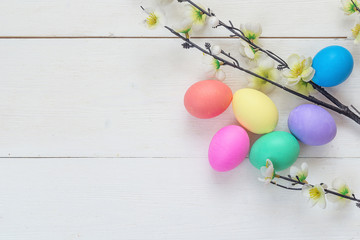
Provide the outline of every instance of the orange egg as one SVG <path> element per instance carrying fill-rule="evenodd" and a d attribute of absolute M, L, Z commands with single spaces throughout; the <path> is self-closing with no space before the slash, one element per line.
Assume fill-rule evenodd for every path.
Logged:
<path fill-rule="evenodd" d="M 229 106 L 232 100 L 232 92 L 230 88 L 225 84 L 220 81 L 216 80 L 206 80 L 195 83 L 191 86 L 187 91 L 184 98 L 184 103 L 185 107 L 190 114 L 195 117 L 202 119 L 207 119 L 215 117 L 219 115 L 225 111 Z"/>

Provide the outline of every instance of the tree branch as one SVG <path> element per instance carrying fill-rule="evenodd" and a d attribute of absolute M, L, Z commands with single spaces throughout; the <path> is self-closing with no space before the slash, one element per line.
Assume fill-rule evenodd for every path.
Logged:
<path fill-rule="evenodd" d="M 190 46 L 197 49 L 206 54 L 211 56 L 227 65 L 244 72 L 261 79 L 292 94 L 304 99 L 315 104 L 319 105 L 344 115 L 355 121 L 356 123 L 360 124 L 360 117 L 354 114 L 350 111 L 345 110 L 336 106 L 331 105 L 320 100 L 312 96 L 307 96 L 295 91 L 280 84 L 264 77 L 257 74 L 253 72 L 223 58 L 212 54 L 210 50 L 207 50 L 194 43 L 194 42 L 178 33 L 173 29 L 167 26 L 164 27 L 167 29 L 173 34 L 184 41 Z"/>
<path fill-rule="evenodd" d="M 360 203 L 360 199 L 357 199 L 354 194 L 350 197 L 351 196 L 344 195 L 334 191 L 326 189 L 324 189 L 324 190 L 326 194 L 330 194 L 338 196 L 349 200 L 354 201 L 358 203 Z M 280 179 L 284 179 L 283 180 L 298 184 L 303 185 L 305 185 L 305 183 L 301 182 L 302 181 L 297 180 L 287 177 L 279 175 L 276 175 L 274 176 Z M 311 184 L 307 184 L 313 187 L 314 185 Z"/>
<path fill-rule="evenodd" d="M 282 88 L 286 91 L 298 96 L 318 105 L 325 107 L 338 113 L 348 117 L 360 125 L 360 114 L 358 110 L 353 107 L 355 111 L 354 113 L 349 107 L 343 104 L 337 99 L 320 86 L 311 81 L 309 82 L 313 87 L 315 89 L 329 100 L 337 106 L 331 105 L 321 101 L 311 96 L 307 97 L 281 85 L 277 85 L 273 82 L 265 79 L 256 75 L 245 69 L 239 69 L 241 70 L 273 84 L 278 87 Z M 233 34 L 230 36 L 236 36 L 248 43 L 252 48 L 265 53 L 268 56 L 280 64 L 277 67 L 278 70 L 289 69 L 289 67 L 285 60 L 280 57 L 274 53 L 268 50 L 262 48 L 251 41 L 250 41 L 240 29 L 234 27 L 233 22 L 229 21 L 230 26 L 219 20 L 219 25 L 229 30 Z M 210 17 L 216 15 L 210 11 L 210 9 L 206 10 L 202 8 L 191 0 L 178 0 L 178 2 L 186 2 L 190 4 L 199 10 L 204 14 Z M 360 13 L 360 10 L 354 2 L 355 1 L 351 0 L 355 7 Z M 226 56 L 233 59 L 231 56 Z M 236 60 L 236 65 L 238 65 Z"/>

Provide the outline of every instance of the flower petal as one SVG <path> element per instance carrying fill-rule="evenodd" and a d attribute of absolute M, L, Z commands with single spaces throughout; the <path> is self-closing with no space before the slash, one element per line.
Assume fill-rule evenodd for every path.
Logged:
<path fill-rule="evenodd" d="M 300 172 L 300 169 L 295 166 L 291 166 L 290 171 L 290 176 L 294 179 L 296 179 L 297 174 Z"/>
<path fill-rule="evenodd" d="M 202 59 L 202 63 L 206 65 L 209 65 L 213 67 L 213 59 L 215 59 L 211 56 L 206 54 L 204 54 Z"/>
<path fill-rule="evenodd" d="M 305 59 L 305 67 L 304 68 L 306 69 L 312 66 L 312 59 L 313 58 L 309 57 Z"/>
<path fill-rule="evenodd" d="M 296 78 L 287 78 L 286 81 L 286 85 L 291 87 L 295 86 L 300 82 L 301 78 L 300 76 Z"/>
<path fill-rule="evenodd" d="M 303 162 L 301 166 L 302 171 L 304 175 L 308 176 L 308 164 L 305 162 Z"/>
<path fill-rule="evenodd" d="M 332 187 L 337 191 L 338 191 L 344 187 L 348 185 L 346 183 L 343 179 L 339 178 L 335 178 L 332 183 Z"/>
<path fill-rule="evenodd" d="M 302 193 L 305 197 L 310 198 L 310 195 L 309 190 L 313 188 L 311 185 L 307 184 L 303 186 L 302 189 Z"/>
<path fill-rule="evenodd" d="M 250 46 L 248 44 L 248 47 L 245 47 L 244 50 L 246 56 L 251 59 L 254 59 L 255 54 L 254 53 Z"/>
<path fill-rule="evenodd" d="M 282 71 L 282 75 L 286 78 L 293 78 L 294 76 L 291 70 L 289 69 L 285 69 Z"/>
<path fill-rule="evenodd" d="M 323 197 L 319 199 L 317 203 L 317 204 L 320 208 L 325 209 L 326 207 L 326 199 L 327 198 Z"/>
<path fill-rule="evenodd" d="M 245 26 L 246 30 L 253 33 L 258 36 L 261 35 L 262 31 L 262 27 L 261 26 L 259 23 L 247 23 Z"/>
<path fill-rule="evenodd" d="M 257 77 L 252 76 L 248 78 L 248 87 L 251 88 L 255 89 L 256 90 L 260 90 L 261 86 L 261 83 L 259 82 Z"/>
<path fill-rule="evenodd" d="M 351 0 L 341 0 L 342 4 L 342 8 L 344 12 L 346 15 L 350 15 L 356 12 L 356 9 L 354 5 Z M 353 0 L 356 6 L 359 6 L 359 4 L 357 0 Z"/>
<path fill-rule="evenodd" d="M 301 165 L 301 167 L 302 171 L 307 172 L 308 172 L 308 164 L 305 162 L 304 161 Z"/>
<path fill-rule="evenodd" d="M 269 178 L 265 178 L 265 184 L 270 184 L 272 180 L 272 179 L 268 177 Z"/>
<path fill-rule="evenodd" d="M 260 169 L 261 174 L 264 176 L 266 176 L 266 170 L 267 170 L 266 166 L 262 166 Z"/>
<path fill-rule="evenodd" d="M 314 207 L 318 202 L 318 200 L 314 200 L 310 198 L 309 198 L 308 202 L 310 206 L 310 207 Z"/>
<path fill-rule="evenodd" d="M 341 198 L 339 196 L 332 194 L 327 194 L 327 199 L 331 202 L 335 203 L 340 201 Z M 330 189 L 335 191 L 337 190 L 334 189 Z"/>
<path fill-rule="evenodd" d="M 145 21 L 144 22 L 145 26 L 150 29 L 154 29 L 159 26 L 164 26 L 165 24 L 165 16 L 163 12 L 161 10 L 157 9 L 146 8 L 144 11 L 147 15 L 147 17 Z"/>
<path fill-rule="evenodd" d="M 224 71 L 222 69 L 218 69 L 216 72 L 216 78 L 221 81 L 224 81 L 226 79 L 226 75 Z"/>
<path fill-rule="evenodd" d="M 264 178 L 260 178 L 259 176 L 258 180 L 262 182 L 265 182 L 265 179 Z"/>
<path fill-rule="evenodd" d="M 294 90 L 306 96 L 309 96 L 314 90 L 314 89 L 311 84 L 308 83 L 303 81 L 299 81 L 295 86 L 291 86 L 295 89 Z"/>
<path fill-rule="evenodd" d="M 266 177 L 272 178 L 273 177 L 274 169 L 272 165 L 270 165 L 266 170 L 265 175 L 266 173 Z"/>
<path fill-rule="evenodd" d="M 269 83 L 265 83 L 260 90 L 264 93 L 266 94 L 270 93 L 276 88 L 275 85 Z"/>
<path fill-rule="evenodd" d="M 254 57 L 256 56 L 257 58 L 258 66 L 265 69 L 270 69 L 274 67 L 274 62 L 271 58 L 265 57 L 264 58 L 261 54 L 260 56 L 255 54 Z"/>
<path fill-rule="evenodd" d="M 306 69 L 302 72 L 301 77 L 304 82 L 309 82 L 313 78 L 315 74 L 315 70 L 311 67 L 310 67 Z"/>
<path fill-rule="evenodd" d="M 281 74 L 280 71 L 274 68 L 273 68 L 269 70 L 268 73 L 268 78 L 274 82 L 278 82 L 276 83 L 280 82 L 281 78 Z"/>
<path fill-rule="evenodd" d="M 240 46 L 239 49 L 240 54 L 244 57 L 247 57 L 245 52 L 245 48 L 242 46 Z"/>
<path fill-rule="evenodd" d="M 301 57 L 297 54 L 293 54 L 289 56 L 287 60 L 288 66 L 291 68 L 289 69 L 293 69 L 297 64 L 301 63 Z"/>

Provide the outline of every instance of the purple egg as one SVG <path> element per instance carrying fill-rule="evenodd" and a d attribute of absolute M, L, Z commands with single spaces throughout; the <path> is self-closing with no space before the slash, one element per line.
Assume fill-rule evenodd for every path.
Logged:
<path fill-rule="evenodd" d="M 288 121 L 288 126 L 292 134 L 298 139 L 302 142 L 308 145 L 314 146 L 318 146 L 326 144 L 333 140 L 336 136 L 337 130 L 336 124 L 332 116 L 326 110 L 319 106 L 310 104 L 305 104 L 297 107 L 290 113 Z"/>

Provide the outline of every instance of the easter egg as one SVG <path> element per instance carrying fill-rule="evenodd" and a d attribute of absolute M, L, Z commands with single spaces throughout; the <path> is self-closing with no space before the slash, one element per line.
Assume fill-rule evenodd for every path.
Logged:
<path fill-rule="evenodd" d="M 263 93 L 259 91 L 252 89 L 248 88 L 244 88 L 239 90 L 234 94 L 232 103 L 235 116 L 238 121 L 243 127 L 251 132 L 258 134 L 263 134 L 268 133 L 274 130 L 277 125 L 278 121 L 278 111 L 275 105 L 271 99 Z"/>
<path fill-rule="evenodd" d="M 349 51 L 343 47 L 339 46 L 330 46 L 323 49 L 317 53 L 313 60 L 312 66 L 315 70 L 315 74 L 313 78 L 313 82 L 323 87 L 331 87 L 336 86 L 344 82 L 350 75 L 353 69 L 354 63 L 353 57 Z"/>
<path fill-rule="evenodd" d="M 233 169 L 239 165 L 246 157 L 249 151 L 250 142 L 249 137 L 247 133 L 242 127 L 234 125 L 230 125 L 223 128 L 216 133 L 212 139 L 209 148 L 208 153 L 208 157 L 210 164 L 214 170 L 221 172 L 229 171 Z"/>
<path fill-rule="evenodd" d="M 190 114 L 195 117 L 202 119 L 207 119 L 215 117 L 219 115 L 225 111 L 229 106 L 232 100 L 232 92 L 230 88 L 225 84 L 217 80 L 206 80 L 195 83 L 191 86 L 187 91 L 184 98 L 184 103 L 185 107 Z"/>
<path fill-rule="evenodd" d="M 265 135 L 258 139 L 253 145 L 250 152 L 249 159 L 252 165 L 259 169 L 266 164 L 267 159 L 271 160 L 273 164 L 276 171 L 280 171 L 289 168 L 297 159 L 300 151 L 300 147 L 298 142 L 294 136 L 287 132 L 280 131 L 276 131 Z"/>
<path fill-rule="evenodd" d="M 293 135 L 297 138 L 302 142 L 308 145 L 317 146 L 326 144 L 333 140 L 336 136 L 337 130 L 336 124 L 333 118 L 328 111 L 319 106 L 310 104 L 305 104 L 297 107 L 293 110 L 291 112 L 288 119 L 288 126 Z"/>

